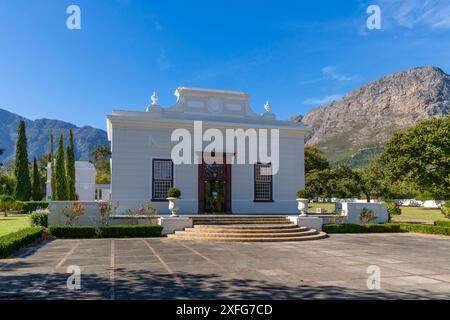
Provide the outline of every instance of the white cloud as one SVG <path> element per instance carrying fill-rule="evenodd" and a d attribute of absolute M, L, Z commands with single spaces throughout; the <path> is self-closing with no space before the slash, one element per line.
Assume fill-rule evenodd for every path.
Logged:
<path fill-rule="evenodd" d="M 304 101 L 305 104 L 312 105 L 324 105 L 337 100 L 341 98 L 342 96 L 342 94 L 332 94 L 334 95 L 330 95 L 320 98 L 311 98 Z"/>
<path fill-rule="evenodd" d="M 387 21 L 388 26 L 392 24 L 392 22 L 406 28 L 413 28 L 417 26 L 422 26 L 434 29 L 450 29 L 450 2 L 446 0 L 381 0 L 379 5 L 382 13 L 382 21 Z"/>
<path fill-rule="evenodd" d="M 161 70 L 165 70 L 171 68 L 172 66 L 167 57 L 166 50 L 162 48 L 160 48 L 159 56 L 158 56 L 156 60 L 156 64 L 160 71 Z"/>
<path fill-rule="evenodd" d="M 349 81 L 354 79 L 354 77 L 350 76 L 344 75 L 338 72 L 336 67 L 334 66 L 327 66 L 323 68 L 322 67 L 322 72 L 324 79 L 330 79 L 340 81 Z"/>
<path fill-rule="evenodd" d="M 340 73 L 335 66 L 326 66 L 321 69 L 322 76 L 320 78 L 310 79 L 304 80 L 300 82 L 300 84 L 305 85 L 311 84 L 319 82 L 326 80 L 332 80 L 341 82 L 346 81 L 350 81 L 354 80 L 358 77 L 356 76 L 351 76 Z"/>

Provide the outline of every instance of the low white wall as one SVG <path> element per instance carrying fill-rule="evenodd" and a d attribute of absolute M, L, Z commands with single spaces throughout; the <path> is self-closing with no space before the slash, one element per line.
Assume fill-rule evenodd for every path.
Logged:
<path fill-rule="evenodd" d="M 85 206 L 84 213 L 74 224 L 76 226 L 87 225 L 92 226 L 96 226 L 100 225 L 101 221 L 100 216 L 100 211 L 98 207 L 98 203 L 94 201 L 89 202 L 80 202 Z M 48 225 L 67 225 L 67 219 L 63 213 L 64 206 L 68 206 L 74 203 L 73 201 L 49 201 Z"/>
<path fill-rule="evenodd" d="M 160 217 L 158 220 L 158 224 L 159 224 L 163 227 L 162 234 L 163 235 L 165 235 L 173 233 L 176 231 L 180 231 L 193 226 L 193 221 L 191 218 L 185 217 Z"/>
<path fill-rule="evenodd" d="M 288 216 L 289 220 L 293 223 L 299 226 L 303 226 L 306 227 L 320 231 L 322 230 L 323 220 L 323 219 L 319 217 L 305 216 L 307 217 L 299 216 Z"/>
<path fill-rule="evenodd" d="M 440 208 L 446 202 L 443 200 L 425 200 L 425 201 L 413 199 L 395 199 L 393 200 L 397 205 L 402 206 L 418 207 L 433 208 Z"/>
<path fill-rule="evenodd" d="M 342 205 L 342 215 L 346 217 L 345 223 L 360 224 L 361 222 L 359 216 L 362 210 L 366 208 L 373 211 L 377 218 L 371 223 L 383 223 L 388 222 L 389 219 L 387 209 L 387 205 L 384 203 L 371 203 L 343 202 Z"/>

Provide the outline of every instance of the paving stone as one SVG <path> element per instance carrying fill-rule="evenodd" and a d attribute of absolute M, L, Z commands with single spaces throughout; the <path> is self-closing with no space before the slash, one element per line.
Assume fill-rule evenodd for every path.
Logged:
<path fill-rule="evenodd" d="M 215 299 L 433 299 L 450 299 L 450 242 L 448 238 L 432 237 L 422 237 L 411 234 L 358 234 L 354 235 L 333 235 L 327 239 L 312 242 L 266 243 L 229 243 L 209 241 L 186 241 L 180 242 L 165 238 L 131 239 L 93 239 L 48 241 L 28 250 L 19 257 L 0 262 L 0 299 L 186 299 L 198 298 Z M 67 265 L 79 265 L 81 269 L 82 291 L 67 290 L 66 280 L 70 274 L 66 273 Z M 367 285 L 367 267 L 372 264 L 381 267 L 381 290 L 368 290 Z M 111 245 L 114 241 L 114 259 L 111 267 Z M 147 245 L 157 252 L 157 257 Z"/>

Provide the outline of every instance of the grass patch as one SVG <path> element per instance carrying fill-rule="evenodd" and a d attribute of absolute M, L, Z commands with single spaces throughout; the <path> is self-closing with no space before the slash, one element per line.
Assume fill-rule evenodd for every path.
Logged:
<path fill-rule="evenodd" d="M 309 203 L 308 205 L 309 207 L 307 211 L 307 212 L 311 213 L 315 213 L 316 212 L 316 208 L 322 208 L 326 210 L 328 214 L 329 213 L 333 213 L 335 208 L 335 203 Z"/>
<path fill-rule="evenodd" d="M 30 227 L 30 223 L 29 216 L 27 215 L 9 215 L 11 216 L 3 217 L 5 216 L 0 216 L 0 237 L 20 230 L 25 228 Z"/>
<path fill-rule="evenodd" d="M 36 240 L 42 237 L 43 228 L 39 227 L 28 227 L 15 232 L 10 233 L 1 237 L 0 238 L 0 258 L 4 258 L 9 256 L 21 248 L 25 246 L 30 244 Z"/>
<path fill-rule="evenodd" d="M 381 233 L 402 232 L 400 224 L 394 224 L 389 223 L 385 224 L 323 224 L 323 231 L 330 234 L 337 233 Z"/>
<path fill-rule="evenodd" d="M 439 220 L 445 220 L 450 221 L 450 220 L 445 217 L 439 209 L 430 208 L 416 207 L 401 207 L 401 215 L 393 217 L 393 221 L 402 222 L 412 221 L 421 222 L 431 222 Z"/>

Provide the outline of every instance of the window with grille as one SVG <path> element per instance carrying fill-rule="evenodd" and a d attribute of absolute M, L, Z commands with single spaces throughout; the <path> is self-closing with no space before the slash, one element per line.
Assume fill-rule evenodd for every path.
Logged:
<path fill-rule="evenodd" d="M 254 201 L 272 201 L 273 188 L 272 183 L 272 175 L 271 164 L 266 164 L 256 163 L 254 170 Z"/>
<path fill-rule="evenodd" d="M 166 200 L 167 196 L 167 190 L 173 186 L 173 164 L 172 160 L 166 159 L 153 159 L 153 163 L 152 168 L 153 166 L 152 183 L 152 200 Z"/>

